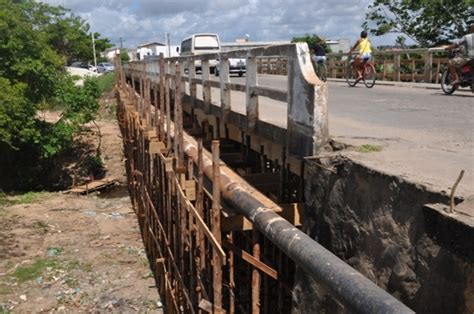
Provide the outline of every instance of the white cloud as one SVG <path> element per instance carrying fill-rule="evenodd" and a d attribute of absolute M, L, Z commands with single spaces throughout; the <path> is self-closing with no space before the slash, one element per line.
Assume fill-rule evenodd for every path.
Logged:
<path fill-rule="evenodd" d="M 92 29 L 111 39 L 115 43 L 119 43 L 119 38 L 124 38 L 124 46 L 133 47 L 140 43 L 154 40 L 165 41 L 165 33 L 171 33 L 172 43 L 179 43 L 181 39 L 191 34 L 201 32 L 217 32 L 224 42 L 233 41 L 237 38 L 243 38 L 246 34 L 250 34 L 250 39 L 255 41 L 288 40 L 295 36 L 315 33 L 326 38 L 348 38 L 354 42 L 360 32 L 366 9 L 371 0 L 335 0 L 329 1 L 315 0 L 245 0 L 239 1 L 217 0 L 189 0 L 185 1 L 167 0 L 48 0 L 44 1 L 54 5 L 63 5 L 90 22 Z M 373 40 L 375 44 L 392 43 L 393 39 L 386 40 L 378 38 Z"/>

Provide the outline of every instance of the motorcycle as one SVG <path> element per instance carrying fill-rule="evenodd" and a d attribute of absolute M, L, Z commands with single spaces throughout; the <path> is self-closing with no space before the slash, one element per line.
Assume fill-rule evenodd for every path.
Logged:
<path fill-rule="evenodd" d="M 474 60 L 469 60 L 471 61 L 457 69 L 456 70 L 459 78 L 458 83 L 453 85 L 452 83 L 454 80 L 451 73 L 449 67 L 445 69 L 442 74 L 441 81 L 441 87 L 443 91 L 446 95 L 451 95 L 454 91 L 460 87 L 471 87 L 472 92 L 474 92 Z M 450 59 L 454 58 L 460 51 L 459 49 L 453 49 L 453 50 L 450 56 Z"/>

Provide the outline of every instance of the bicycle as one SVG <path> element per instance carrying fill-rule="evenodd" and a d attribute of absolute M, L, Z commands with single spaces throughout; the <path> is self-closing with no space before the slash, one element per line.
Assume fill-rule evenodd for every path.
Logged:
<path fill-rule="evenodd" d="M 327 80 L 327 68 L 325 62 L 326 61 L 321 60 L 316 62 L 316 73 L 318 77 L 319 78 L 324 82 L 328 81 Z"/>
<path fill-rule="evenodd" d="M 363 62 L 363 72 L 362 79 L 364 84 L 367 88 L 371 88 L 375 85 L 376 77 L 376 73 L 375 66 L 372 61 L 366 60 L 368 61 Z M 357 78 L 357 72 L 354 68 L 354 60 L 350 60 L 346 69 L 346 81 L 350 87 L 354 87 L 359 81 Z"/>

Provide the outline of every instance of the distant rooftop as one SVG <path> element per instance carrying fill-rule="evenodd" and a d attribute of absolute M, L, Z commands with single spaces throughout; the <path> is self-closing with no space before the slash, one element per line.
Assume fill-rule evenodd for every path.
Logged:
<path fill-rule="evenodd" d="M 165 46 L 167 45 L 159 42 L 148 42 L 150 43 L 146 43 L 138 45 L 138 48 L 144 47 L 155 46 Z"/>

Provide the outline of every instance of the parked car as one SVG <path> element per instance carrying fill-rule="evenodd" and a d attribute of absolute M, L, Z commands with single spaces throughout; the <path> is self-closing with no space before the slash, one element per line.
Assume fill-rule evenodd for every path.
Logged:
<path fill-rule="evenodd" d="M 91 64 L 90 64 L 83 62 L 73 62 L 70 66 L 70 67 L 77 68 L 88 69 L 88 70 L 93 72 L 97 72 L 97 68 Z"/>
<path fill-rule="evenodd" d="M 246 74 L 246 60 L 244 59 L 240 59 L 232 58 L 230 59 L 229 60 L 229 74 L 237 74 L 242 77 L 245 72 Z M 216 65 L 215 74 L 217 76 L 219 76 L 220 69 L 219 68 L 219 64 Z"/>
<path fill-rule="evenodd" d="M 110 72 L 115 70 L 115 68 L 112 64 L 108 63 L 99 63 L 97 66 L 97 72 L 99 73 L 103 73 Z"/>

